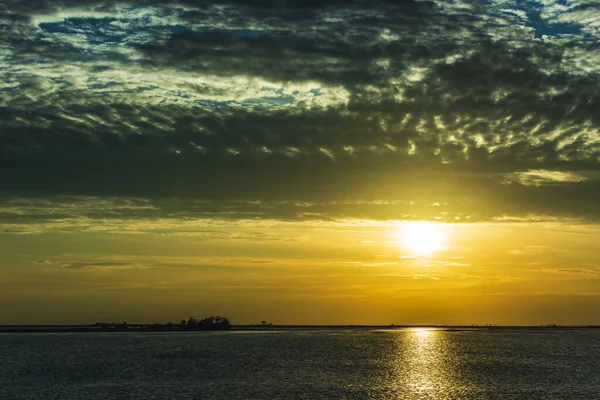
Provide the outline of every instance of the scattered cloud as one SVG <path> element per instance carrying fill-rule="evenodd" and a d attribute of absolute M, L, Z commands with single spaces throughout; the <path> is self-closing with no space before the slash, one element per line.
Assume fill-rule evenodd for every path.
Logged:
<path fill-rule="evenodd" d="M 530 215 L 598 221 L 600 212 L 595 204 L 600 192 L 599 62 L 600 58 L 598 6 L 593 2 L 546 0 L 538 2 L 404 1 L 227 1 L 200 5 L 196 2 L 62 0 L 54 2 L 0 0 L 0 179 L 2 186 L 1 231 L 9 233 L 67 229 L 114 231 L 109 225 L 119 218 L 134 221 L 132 231 L 147 231 L 140 224 L 177 219 L 279 219 L 322 220 L 346 218 L 380 219 L 487 220 L 506 217 L 523 219 Z M 60 200 L 54 212 L 57 195 L 83 199 L 70 206 Z M 27 221 L 41 220 L 37 228 Z M 430 204 L 441 204 L 434 212 Z"/>
<path fill-rule="evenodd" d="M 585 176 L 573 172 L 538 170 L 530 170 L 525 172 L 517 172 L 508 174 L 505 179 L 505 183 L 518 183 L 527 186 L 538 186 L 555 184 L 574 183 L 584 182 L 589 179 Z"/>
<path fill-rule="evenodd" d="M 144 270 L 154 267 L 151 265 L 144 265 L 136 263 L 104 260 L 99 261 L 75 262 L 66 262 L 45 260 L 35 261 L 35 265 L 40 265 L 62 269 L 83 270 L 113 271 L 124 270 Z"/>
<path fill-rule="evenodd" d="M 0 234 L 84 233 L 140 234 L 180 237 L 201 241 L 303 242 L 310 240 L 306 233 L 298 230 L 303 228 L 322 229 L 351 229 L 363 227 L 396 226 L 399 220 L 430 220 L 455 224 L 485 222 L 526 223 L 562 222 L 581 223 L 588 222 L 591 217 L 598 218 L 591 210 L 586 219 L 578 218 L 576 212 L 551 213 L 550 208 L 546 214 L 530 213 L 534 208 L 523 207 L 515 208 L 507 204 L 502 208 L 493 209 L 475 206 L 472 202 L 436 203 L 409 201 L 330 201 L 326 202 L 268 201 L 243 201 L 147 198 L 74 196 L 30 197 L 10 197 L 0 197 Z M 386 242 L 360 239 L 357 243 L 365 245 L 379 245 Z M 498 215 L 502 210 L 511 212 Z"/>

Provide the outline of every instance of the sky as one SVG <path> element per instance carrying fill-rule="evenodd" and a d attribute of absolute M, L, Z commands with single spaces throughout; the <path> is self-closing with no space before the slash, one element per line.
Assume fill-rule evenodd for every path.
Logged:
<path fill-rule="evenodd" d="M 0 324 L 66 324 L 102 321 L 153 322 L 221 314 L 238 324 L 269 322 L 285 324 L 600 324 L 600 203 L 600 5 L 594 0 L 485 1 L 297 0 L 256 0 L 192 1 L 0 0 Z"/>

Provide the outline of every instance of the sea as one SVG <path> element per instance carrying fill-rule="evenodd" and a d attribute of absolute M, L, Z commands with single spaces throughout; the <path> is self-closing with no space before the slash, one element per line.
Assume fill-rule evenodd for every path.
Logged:
<path fill-rule="evenodd" d="M 450 329 L 411 328 L 404 329 L 307 329 L 205 332 L 133 333 L 0 333 L 0 400 L 47 399 L 74 399 L 324 399 L 600 399 L 600 330 Z"/>

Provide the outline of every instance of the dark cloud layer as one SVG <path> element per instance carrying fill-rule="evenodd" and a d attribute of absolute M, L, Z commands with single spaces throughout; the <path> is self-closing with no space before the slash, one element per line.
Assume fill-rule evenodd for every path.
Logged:
<path fill-rule="evenodd" d="M 159 216 L 254 216 L 258 218 L 431 218 L 525 216 L 538 214 L 598 220 L 600 213 L 596 200 L 600 194 L 600 99 L 598 29 L 593 23 L 600 9 L 590 2 L 442 1 L 264 1 L 165 2 L 125 2 L 61 1 L 0 1 L 0 180 L 7 208 L 2 221 L 14 223 L 15 199 L 54 199 L 67 195 L 97 199 L 143 199 L 162 204 L 153 211 Z M 181 202 L 170 215 L 165 205 L 175 199 Z M 444 211 L 422 211 L 434 204 L 443 205 Z M 201 212 L 193 203 L 205 200 Z M 135 212 L 119 217 L 136 218 Z"/>

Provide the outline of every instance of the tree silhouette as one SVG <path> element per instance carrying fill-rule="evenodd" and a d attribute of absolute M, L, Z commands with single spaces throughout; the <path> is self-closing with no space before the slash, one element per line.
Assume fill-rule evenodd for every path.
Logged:
<path fill-rule="evenodd" d="M 231 325 L 228 319 L 220 316 L 211 316 L 197 321 L 194 317 L 190 317 L 183 327 L 184 329 L 189 330 L 221 330 L 230 329 Z"/>
<path fill-rule="evenodd" d="M 185 319 L 176 324 L 169 322 L 165 324 L 158 323 L 148 324 L 140 324 L 130 325 L 125 321 L 122 323 L 104 323 L 98 322 L 93 326 L 102 329 L 100 330 L 119 331 L 168 331 L 199 330 L 226 330 L 231 329 L 232 325 L 227 318 L 219 316 L 212 316 L 199 320 L 198 320 L 192 316 L 186 321 Z"/>

